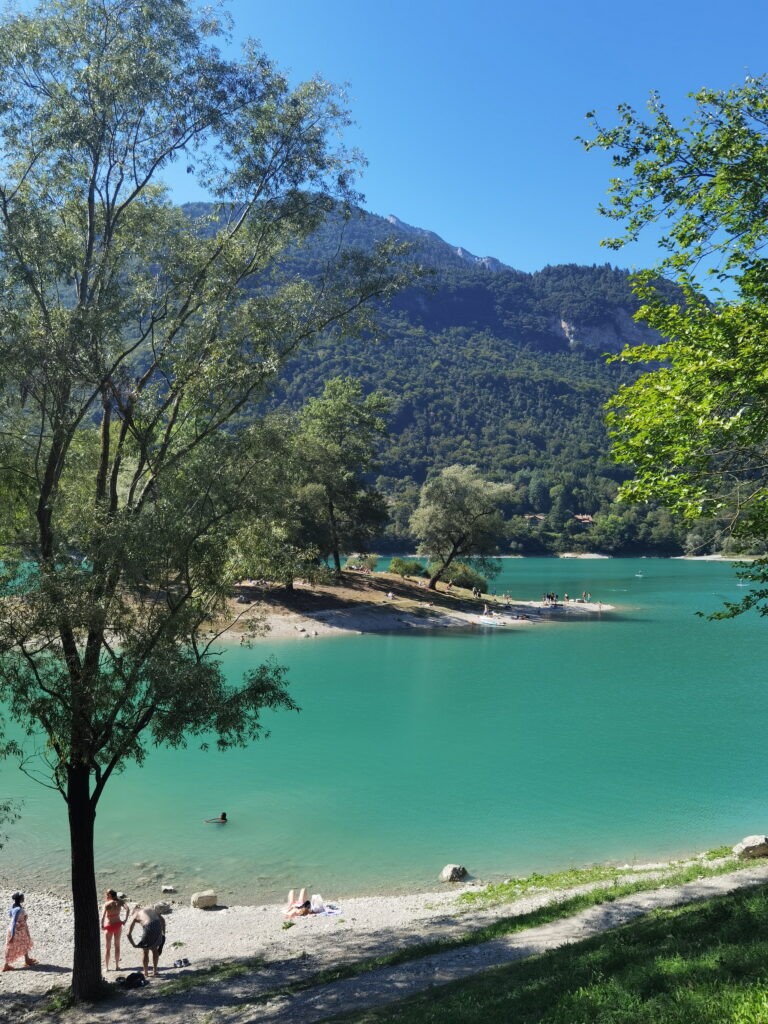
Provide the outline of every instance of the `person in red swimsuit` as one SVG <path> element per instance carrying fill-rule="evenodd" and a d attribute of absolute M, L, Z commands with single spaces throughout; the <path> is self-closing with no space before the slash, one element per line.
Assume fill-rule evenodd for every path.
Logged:
<path fill-rule="evenodd" d="M 101 919 L 101 926 L 105 933 L 106 948 L 105 957 L 105 971 L 109 971 L 109 962 L 112 943 L 114 938 L 114 952 L 115 970 L 119 972 L 120 947 L 121 931 L 128 915 L 128 909 L 125 901 L 118 898 L 117 893 L 113 888 L 106 892 L 106 901 L 103 905 Z M 122 910 L 126 910 L 125 917 L 122 916 Z"/>

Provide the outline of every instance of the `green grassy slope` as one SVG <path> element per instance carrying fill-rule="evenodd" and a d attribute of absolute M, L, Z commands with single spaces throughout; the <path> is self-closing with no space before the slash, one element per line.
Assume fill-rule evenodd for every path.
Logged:
<path fill-rule="evenodd" d="M 417 1024 L 482 1024 L 508 1021 L 517 1024 L 767 1024 L 768 1015 L 768 886 L 669 911 L 658 911 L 637 922 L 605 935 L 528 960 L 483 973 L 467 981 L 447 985 L 385 1008 L 333 1018 L 337 1022 Z"/>

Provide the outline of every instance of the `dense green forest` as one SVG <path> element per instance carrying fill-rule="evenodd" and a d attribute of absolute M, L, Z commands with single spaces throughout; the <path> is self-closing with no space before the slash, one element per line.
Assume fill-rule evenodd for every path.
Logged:
<path fill-rule="evenodd" d="M 296 410 L 321 393 L 326 379 L 349 376 L 360 382 L 365 393 L 381 390 L 392 400 L 388 437 L 381 443 L 377 471 L 370 479 L 387 499 L 391 523 L 372 545 L 390 552 L 414 547 L 408 524 L 425 480 L 450 464 L 474 465 L 493 481 L 514 484 L 515 499 L 506 510 L 510 525 L 499 546 L 503 552 L 542 553 L 590 549 L 619 554 L 708 553 L 726 543 L 714 523 L 682 528 L 664 510 L 615 505 L 616 490 L 629 471 L 611 462 L 603 405 L 622 383 L 632 381 L 641 369 L 607 361 L 627 343 L 654 342 L 657 336 L 632 319 L 639 304 L 631 290 L 628 272 L 609 266 L 549 266 L 531 275 L 456 249 L 431 232 L 407 226 L 394 219 L 354 210 L 349 219 L 333 214 L 305 245 L 288 250 L 278 273 L 284 279 L 318 278 L 334 265 L 345 248 L 368 250 L 391 237 L 410 246 L 404 257 L 416 266 L 415 283 L 376 311 L 376 330 L 350 341 L 330 338 L 287 363 L 268 404 L 271 409 Z M 662 280 L 657 287 L 671 297 L 674 285 Z M 190 205 L 189 215 L 198 216 L 204 208 Z"/>

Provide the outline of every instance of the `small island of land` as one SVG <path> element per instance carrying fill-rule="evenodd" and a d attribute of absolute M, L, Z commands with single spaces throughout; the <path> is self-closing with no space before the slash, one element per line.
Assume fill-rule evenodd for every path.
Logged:
<path fill-rule="evenodd" d="M 226 639 L 240 639 L 263 636 L 283 639 L 415 629 L 439 630 L 449 628 L 460 629 L 521 628 L 552 620 L 596 615 L 613 610 L 613 606 L 596 600 L 571 599 L 527 601 L 504 595 L 485 594 L 478 598 L 468 590 L 443 584 L 435 591 L 428 590 L 425 581 L 385 572 L 365 572 L 346 569 L 336 584 L 323 584 L 298 581 L 289 589 L 264 581 L 245 580 L 238 584 L 229 605 L 232 625 L 225 629 L 223 621 L 216 624 Z"/>

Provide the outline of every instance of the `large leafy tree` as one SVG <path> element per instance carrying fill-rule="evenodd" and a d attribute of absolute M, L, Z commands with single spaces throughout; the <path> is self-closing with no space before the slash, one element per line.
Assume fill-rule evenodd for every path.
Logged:
<path fill-rule="evenodd" d="M 637 275 L 636 290 L 644 304 L 637 315 L 667 339 L 659 347 L 641 346 L 624 351 L 622 360 L 659 365 L 622 389 L 609 405 L 615 457 L 636 467 L 635 478 L 622 486 L 621 496 L 640 501 L 657 500 L 691 518 L 710 516 L 721 518 L 735 531 L 761 537 L 768 535 L 768 341 L 768 264 L 763 253 L 768 237 L 768 80 L 749 77 L 743 85 L 726 91 L 703 90 L 693 95 L 693 114 L 677 126 L 656 94 L 651 97 L 647 119 L 627 106 L 619 107 L 619 124 L 606 130 L 592 116 L 595 136 L 585 144 L 612 152 L 618 175 L 611 183 L 609 204 L 602 211 L 623 225 L 623 234 L 606 242 L 615 249 L 650 228 L 660 234 L 660 261 L 656 270 Z M 664 300 L 655 285 L 655 274 L 673 271 L 681 287 L 677 301 Z M 714 299 L 704 295 L 702 282 L 707 279 L 726 285 Z M 766 568 L 757 564 L 751 578 L 761 579 Z"/>
<path fill-rule="evenodd" d="M 191 735 L 224 748 L 259 736 L 261 708 L 293 708 L 280 667 L 262 664 L 239 683 L 228 681 L 200 627 L 225 611 L 227 596 L 240 567 L 231 540 L 269 507 L 277 488 L 268 429 L 245 415 L 285 359 L 321 333 L 356 329 L 364 300 L 385 293 L 394 284 L 391 269 L 379 256 L 335 258 L 322 281 L 309 282 L 279 275 L 279 255 L 314 231 L 328 210 L 351 201 L 355 161 L 337 142 L 348 116 L 338 91 L 318 79 L 293 88 L 254 44 L 237 60 L 224 59 L 213 44 L 220 28 L 207 10 L 197 15 L 181 0 L 53 0 L 26 14 L 7 15 L 0 25 L 0 489 L 0 539 L 4 570 L 0 624 L 0 698 L 28 733 L 44 733 L 52 783 L 66 801 L 70 831 L 75 940 L 73 988 L 77 1000 L 93 997 L 100 987 L 99 931 L 93 853 L 95 810 L 111 775 L 131 760 L 141 763 L 150 744 L 183 745 Z M 168 202 L 161 175 L 176 160 L 216 201 L 206 220 L 194 222 Z"/>
<path fill-rule="evenodd" d="M 364 397 L 360 383 L 350 378 L 337 377 L 326 382 L 322 395 L 310 400 L 300 414 L 299 455 L 304 466 L 302 498 L 305 509 L 312 510 L 311 520 L 316 524 L 316 542 L 323 555 L 331 555 L 337 578 L 341 573 L 341 552 L 355 550 L 363 546 L 383 528 L 387 520 L 386 506 L 382 497 L 365 478 L 374 467 L 377 444 L 387 431 L 385 417 L 392 404 L 383 393 L 373 392 Z"/>
<path fill-rule="evenodd" d="M 712 306 L 692 297 L 688 306 L 666 306 L 653 299 L 643 315 L 669 339 L 659 346 L 634 348 L 622 357 L 634 361 L 664 360 L 658 368 L 641 376 L 635 384 L 622 388 L 608 406 L 615 457 L 636 467 L 636 477 L 623 485 L 620 493 L 633 500 L 656 500 L 691 519 L 710 515 L 730 521 L 732 528 L 754 536 L 768 535 L 768 476 L 768 306 L 754 302 L 719 303 Z"/>
<path fill-rule="evenodd" d="M 622 233 L 603 242 L 610 248 L 618 249 L 652 227 L 658 237 L 662 268 L 670 269 L 690 284 L 703 267 L 709 274 L 735 279 L 741 288 L 750 290 L 764 277 L 761 253 L 768 241 L 768 211 L 765 204 L 765 188 L 768 172 L 768 77 L 747 77 L 743 85 L 726 90 L 703 89 L 690 95 L 692 113 L 676 125 L 657 92 L 650 95 L 646 117 L 625 103 L 618 107 L 618 125 L 606 128 L 593 112 L 588 115 L 594 135 L 583 142 L 587 149 L 599 148 L 611 152 L 617 175 L 610 182 L 608 203 L 601 206 L 599 211 L 622 226 Z"/>
<path fill-rule="evenodd" d="M 306 453 L 294 416 L 272 415 L 264 421 L 269 430 L 274 501 L 265 502 L 260 514 L 251 517 L 233 540 L 233 554 L 244 575 L 282 584 L 286 590 L 293 590 L 294 580 L 299 577 L 316 582 L 330 582 L 331 573 L 325 561 L 325 552 L 318 540 L 325 535 L 324 525 L 325 513 L 306 498 Z"/>
<path fill-rule="evenodd" d="M 476 466 L 448 466 L 438 475 L 427 481 L 422 489 L 418 506 L 410 519 L 410 531 L 419 542 L 418 553 L 429 558 L 435 566 L 427 586 L 434 591 L 452 563 L 459 558 L 488 575 L 498 574 L 500 563 L 494 564 L 492 556 L 498 553 L 498 543 L 505 530 L 500 508 L 512 499 L 512 488 L 483 479 Z"/>

